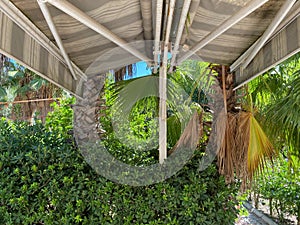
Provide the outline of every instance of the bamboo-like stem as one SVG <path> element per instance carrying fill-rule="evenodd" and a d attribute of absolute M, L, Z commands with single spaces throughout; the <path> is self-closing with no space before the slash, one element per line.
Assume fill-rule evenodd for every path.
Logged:
<path fill-rule="evenodd" d="M 49 101 L 54 101 L 60 99 L 58 98 L 50 98 L 46 99 L 34 99 L 24 100 L 9 102 L 0 102 L 0 105 L 15 104 L 26 103 L 30 102 L 34 102 Z"/>
<path fill-rule="evenodd" d="M 224 104 L 225 114 L 227 114 L 227 98 L 226 89 L 226 85 L 225 81 L 226 83 L 225 72 L 225 67 L 226 66 L 222 65 L 222 80 L 223 94 Z"/>

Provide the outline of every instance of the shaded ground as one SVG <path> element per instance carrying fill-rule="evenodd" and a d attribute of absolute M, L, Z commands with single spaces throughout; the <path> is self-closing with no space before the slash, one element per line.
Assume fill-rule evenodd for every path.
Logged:
<path fill-rule="evenodd" d="M 237 225 L 268 225 L 268 224 L 260 220 L 254 215 L 251 213 L 249 213 L 249 216 L 244 216 L 240 217 L 236 223 L 234 224 Z"/>
<path fill-rule="evenodd" d="M 259 200 L 258 209 L 262 212 L 267 215 L 271 218 L 277 223 L 279 224 L 290 225 L 295 225 L 297 224 L 297 220 L 296 216 L 289 215 L 285 215 L 285 220 L 284 222 L 280 222 L 279 220 L 279 216 L 276 211 L 277 210 L 273 209 L 273 216 L 269 216 L 270 210 L 269 205 L 267 200 L 260 198 Z M 253 208 L 254 207 L 254 203 L 252 203 Z"/>
<path fill-rule="evenodd" d="M 272 217 L 268 214 L 269 212 L 269 206 L 264 201 L 260 200 L 259 205 L 259 209 L 258 211 L 262 213 L 274 221 L 275 223 L 280 224 L 291 225 L 295 225 L 297 224 L 296 219 L 294 216 L 287 216 L 286 220 L 284 222 L 280 222 L 276 215 Z M 235 224 L 236 225 L 268 225 L 263 219 L 248 210 L 249 214 L 248 216 L 240 216 Z M 254 207 L 254 205 L 251 206 Z"/>

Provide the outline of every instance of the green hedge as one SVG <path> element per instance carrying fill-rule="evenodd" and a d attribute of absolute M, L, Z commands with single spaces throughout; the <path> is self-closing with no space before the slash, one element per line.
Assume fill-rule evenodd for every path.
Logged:
<path fill-rule="evenodd" d="M 224 178 L 219 176 L 214 165 L 202 172 L 197 172 L 200 153 L 195 156 L 179 173 L 166 181 L 155 185 L 143 187 L 134 187 L 116 184 L 96 174 L 84 160 L 78 151 L 69 140 L 54 131 L 49 131 L 40 124 L 30 125 L 20 122 L 11 122 L 1 119 L 0 125 L 0 224 L 102 224 L 192 224 L 227 224 L 234 224 L 237 212 L 235 208 L 236 201 L 234 197 L 238 191 L 236 186 L 229 187 L 224 183 Z"/>
<path fill-rule="evenodd" d="M 292 158 L 288 159 L 283 156 L 280 153 L 273 163 L 274 164 L 269 166 L 264 169 L 264 174 L 256 177 L 255 184 L 252 188 L 252 192 L 259 194 L 263 198 L 269 200 L 269 204 L 271 209 L 270 214 L 276 210 L 279 217 L 280 223 L 285 223 L 285 217 L 293 215 L 297 217 L 298 224 L 300 224 L 300 168 L 292 164 Z"/>

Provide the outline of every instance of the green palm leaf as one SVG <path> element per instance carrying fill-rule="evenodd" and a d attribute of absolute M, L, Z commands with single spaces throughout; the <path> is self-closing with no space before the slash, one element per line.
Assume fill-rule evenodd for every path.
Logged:
<path fill-rule="evenodd" d="M 248 113 L 249 127 L 249 140 L 248 151 L 247 160 L 248 172 L 251 178 L 255 172 L 259 169 L 262 170 L 265 165 L 266 159 L 272 159 L 272 158 L 275 154 L 274 148 L 261 127 L 255 118 L 251 113 Z"/>
<path fill-rule="evenodd" d="M 6 89 L 0 86 L 0 99 L 2 99 L 6 97 L 7 95 Z"/>
<path fill-rule="evenodd" d="M 287 143 L 289 147 L 292 152 L 300 157 L 300 76 L 293 81 L 289 85 L 291 88 L 288 94 L 270 106 L 266 114 L 269 116 L 266 120 L 267 124 L 269 124 L 272 129 L 270 129 L 270 133 L 277 139 L 283 140 Z M 300 74 L 300 71 L 297 73 Z M 274 128 L 277 127 L 277 129 Z"/>

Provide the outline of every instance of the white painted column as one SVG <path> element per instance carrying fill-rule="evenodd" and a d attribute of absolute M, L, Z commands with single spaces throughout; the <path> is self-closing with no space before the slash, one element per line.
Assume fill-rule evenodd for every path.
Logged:
<path fill-rule="evenodd" d="M 162 164 L 167 157 L 167 70 L 168 50 L 168 46 L 169 45 L 165 44 L 163 52 L 164 52 L 164 55 L 162 65 L 160 68 L 159 79 L 159 95 L 160 99 L 159 104 L 159 163 Z"/>
<path fill-rule="evenodd" d="M 161 165 L 167 157 L 167 74 L 168 56 L 169 42 L 172 23 L 176 0 L 170 0 L 170 4 L 169 8 L 167 24 L 166 33 L 164 42 L 163 53 L 163 58 L 160 69 L 159 80 L 159 95 L 160 99 L 159 106 L 159 161 Z"/>

